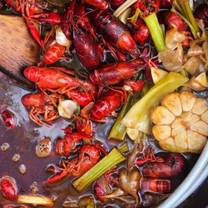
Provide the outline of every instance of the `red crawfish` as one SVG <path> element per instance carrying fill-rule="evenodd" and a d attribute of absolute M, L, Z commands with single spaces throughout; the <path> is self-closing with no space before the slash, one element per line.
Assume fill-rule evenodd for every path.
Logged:
<path fill-rule="evenodd" d="M 109 5 L 108 6 L 108 1 L 104 0 L 84 0 L 83 2 L 89 5 L 94 7 L 94 8 L 103 10 L 108 9 Z"/>
<path fill-rule="evenodd" d="M 78 57 L 82 65 L 88 69 L 93 69 L 99 66 L 102 62 L 104 58 L 104 53 L 103 49 L 97 40 L 94 29 L 92 27 L 86 14 L 85 15 L 85 10 L 84 6 L 81 4 L 76 6 L 76 13 L 75 13 L 78 19 L 74 24 L 73 22 L 73 43 L 75 48 L 76 54 Z"/>
<path fill-rule="evenodd" d="M 135 15 L 139 9 L 140 10 L 141 16 L 144 17 L 145 17 L 151 14 L 152 13 L 157 13 L 159 11 L 160 5 L 160 0 L 139 0 L 135 3 L 134 8 L 135 9 L 136 9 Z"/>
<path fill-rule="evenodd" d="M 92 122 L 91 120 L 80 117 L 78 117 L 78 116 L 74 118 L 75 123 L 75 127 L 76 131 L 74 133 L 71 125 L 67 126 L 64 130 L 65 136 L 62 140 L 62 138 L 57 138 L 55 148 L 56 155 L 57 154 L 61 156 L 70 156 L 70 154 L 76 152 L 80 149 L 80 145 L 87 144 L 91 144 L 92 142 L 93 127 Z"/>
<path fill-rule="evenodd" d="M 136 43 L 129 31 L 127 27 L 117 18 L 112 15 L 110 11 L 106 10 L 102 10 L 96 14 L 94 22 L 98 29 L 98 30 L 103 36 L 106 42 L 108 42 L 114 46 L 119 50 L 133 57 L 138 57 L 140 53 L 139 51 Z"/>
<path fill-rule="evenodd" d="M 3 197 L 8 200 L 13 201 L 15 201 L 17 199 L 18 195 L 18 188 L 16 182 L 17 181 L 13 178 L 9 176 L 2 176 L 4 177 L 0 178 L 0 191 Z"/>
<path fill-rule="evenodd" d="M 147 163 L 143 166 L 142 173 L 145 177 L 158 178 L 170 178 L 176 176 L 182 172 L 184 170 L 185 166 L 185 160 L 183 156 L 179 154 L 174 153 L 170 153 L 165 157 L 164 162 L 151 162 Z"/>
<path fill-rule="evenodd" d="M 68 6 L 62 18 L 61 23 L 61 28 L 65 35 L 68 39 L 71 39 L 72 34 L 71 33 L 71 29 L 74 16 L 75 6 L 75 2 L 76 4 L 75 0 L 71 0 L 73 1 L 70 1 Z"/>
<path fill-rule="evenodd" d="M 92 136 L 90 136 L 80 132 L 73 132 L 69 134 L 66 134 L 64 138 L 58 138 L 56 141 L 55 150 L 56 154 L 62 156 L 66 156 L 66 157 L 70 156 L 70 154 L 77 152 L 80 148 L 80 146 L 84 143 L 88 143 L 89 145 L 92 141 Z"/>
<path fill-rule="evenodd" d="M 159 17 L 160 22 L 165 25 L 168 29 L 175 28 L 179 31 L 182 32 L 187 30 L 188 26 L 185 22 L 179 15 L 174 12 L 164 12 L 160 14 Z"/>
<path fill-rule="evenodd" d="M 144 45 L 147 42 L 150 37 L 150 33 L 148 28 L 142 19 L 139 18 L 135 23 L 132 23 L 133 27 L 133 36 L 137 43 L 142 44 L 140 45 Z"/>
<path fill-rule="evenodd" d="M 163 8 L 171 8 L 172 6 L 173 0 L 160 0 L 160 7 Z"/>
<path fill-rule="evenodd" d="M 118 7 L 122 4 L 123 4 L 125 0 L 110 0 L 110 4 L 111 4 L 113 8 L 117 8 Z"/>
<path fill-rule="evenodd" d="M 136 92 L 140 93 L 141 92 L 143 88 L 145 83 L 144 82 L 143 80 L 135 80 L 137 81 L 130 80 L 126 80 L 128 81 L 124 81 L 123 89 L 131 93 Z"/>
<path fill-rule="evenodd" d="M 170 180 L 160 179 L 143 178 L 141 180 L 141 190 L 144 192 L 152 192 L 157 193 L 166 194 L 171 192 L 171 182 Z"/>
<path fill-rule="evenodd" d="M 50 124 L 53 121 L 59 117 L 58 112 L 56 106 L 58 102 L 58 99 L 60 96 L 53 94 L 55 95 L 49 95 L 49 96 L 43 93 L 38 92 L 36 93 L 30 93 L 23 96 L 21 100 L 22 104 L 28 109 L 29 109 L 29 118 L 38 125 L 46 124 Z"/>
<path fill-rule="evenodd" d="M 42 67 L 30 66 L 32 67 L 28 67 L 24 70 L 24 74 L 27 79 L 35 83 L 40 89 L 48 91 L 56 92 L 62 94 L 67 94 L 69 90 L 79 89 L 87 93 L 91 98 L 93 100 L 96 93 L 96 91 L 95 86 L 91 83 L 87 81 L 85 81 L 75 77 L 73 72 L 65 69 L 64 68 L 46 67 Z M 78 99 L 74 101 L 76 101 L 79 103 Z"/>
<path fill-rule="evenodd" d="M 67 177 L 74 176 L 80 176 L 82 175 L 96 164 L 101 158 L 101 153 L 102 153 L 106 154 L 105 149 L 104 151 L 103 147 L 98 144 L 91 145 L 89 144 L 85 144 L 80 148 L 78 157 L 75 158 L 71 160 L 67 161 L 63 164 L 63 166 L 62 170 L 51 177 L 44 182 L 46 184 L 51 184 L 59 182 L 63 179 Z"/>
<path fill-rule="evenodd" d="M 107 86 L 117 84 L 124 80 L 129 79 L 136 75 L 140 70 L 144 69 L 144 65 L 145 63 L 142 59 L 138 58 L 130 61 L 122 62 L 109 65 L 103 66 L 93 71 L 90 75 L 90 79 L 92 82 L 93 83 L 98 86 Z"/>
<path fill-rule="evenodd" d="M 21 14 L 25 19 L 27 26 L 32 36 L 41 47 L 43 47 L 45 42 L 45 41 L 41 39 L 41 37 L 39 27 L 40 26 L 39 23 L 41 22 L 45 22 L 51 24 L 60 24 L 61 20 L 61 16 L 57 12 L 53 12 L 47 11 L 41 8 L 38 3 L 34 0 L 30 1 L 32 0 L 5 0 L 7 4 L 11 7 L 17 12 Z"/>
<path fill-rule="evenodd" d="M 115 111 L 121 106 L 126 99 L 127 96 L 126 91 L 125 91 L 121 89 L 110 89 L 102 95 L 101 96 L 95 103 L 91 110 L 91 114 L 90 118 L 93 120 L 97 121 L 101 121 L 112 114 Z"/>
<path fill-rule="evenodd" d="M 88 69 L 94 69 L 100 65 L 101 65 L 102 62 L 104 58 L 104 53 L 103 49 L 95 39 L 86 31 L 76 26 L 73 29 L 73 42 L 76 52 L 77 55 L 82 65 Z"/>
<path fill-rule="evenodd" d="M 14 113 L 9 110 L 4 110 L 1 114 L 2 119 L 6 127 L 10 128 L 14 128 L 16 126 L 17 122 L 15 118 L 15 117 Z"/>

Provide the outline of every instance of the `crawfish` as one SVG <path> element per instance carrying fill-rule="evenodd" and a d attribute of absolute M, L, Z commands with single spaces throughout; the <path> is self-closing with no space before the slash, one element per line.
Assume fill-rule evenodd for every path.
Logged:
<path fill-rule="evenodd" d="M 39 22 L 45 22 L 51 24 L 60 24 L 61 20 L 59 13 L 55 12 L 47 12 L 43 9 L 41 7 L 35 0 L 5 0 L 6 3 L 13 9 L 17 12 L 21 14 L 24 18 L 26 22 L 26 24 L 31 34 L 38 44 L 42 47 L 44 46 L 45 40 L 44 42 L 41 38 L 39 27 Z"/>
<path fill-rule="evenodd" d="M 135 41 L 131 35 L 127 27 L 118 19 L 111 14 L 110 11 L 106 10 L 101 10 L 103 11 L 98 12 L 95 17 L 95 24 L 97 27 L 99 31 L 103 36 L 105 40 L 114 46 L 119 50 L 124 53 L 128 54 L 134 58 L 139 56 L 140 54 L 137 45 Z"/>
<path fill-rule="evenodd" d="M 90 79 L 95 85 L 102 86 L 107 86 L 117 84 L 124 80 L 132 78 L 137 73 L 144 68 L 144 61 L 141 59 L 139 58 L 134 60 L 123 62 L 113 64 L 104 66 L 99 69 L 95 70 L 90 75 Z"/>
<path fill-rule="evenodd" d="M 108 1 L 104 0 L 84 0 L 84 4 L 85 3 L 89 5 L 92 6 L 97 9 L 103 10 L 108 9 L 109 5 L 108 6 Z"/>
<path fill-rule="evenodd" d="M 66 177 L 75 176 L 80 176 L 90 169 L 91 168 L 99 161 L 101 157 L 100 153 L 102 152 L 102 153 L 106 154 L 105 149 L 104 151 L 103 147 L 98 144 L 93 145 L 85 144 L 80 148 L 78 157 L 71 160 L 67 161 L 63 164 L 63 169 L 58 173 L 51 177 L 45 181 L 45 184 L 52 184 L 58 182 Z"/>
<path fill-rule="evenodd" d="M 167 157 L 166 157 L 164 162 L 154 162 L 146 163 L 143 168 L 142 171 L 143 175 L 147 177 L 158 178 L 170 178 L 177 175 L 182 172 L 185 167 L 185 160 L 183 156 L 179 154 L 170 153 Z"/>
<path fill-rule="evenodd" d="M 125 0 L 110 0 L 110 4 L 111 4 L 113 8 L 117 8 L 118 7 L 122 4 L 123 4 Z"/>
<path fill-rule="evenodd" d="M 95 103 L 91 111 L 91 119 L 97 121 L 101 121 L 105 118 L 110 115 L 121 106 L 126 99 L 127 96 L 126 91 L 119 89 L 110 89 L 110 90 L 103 94 L 100 99 L 96 102 Z"/>
<path fill-rule="evenodd" d="M 57 61 L 64 55 L 66 48 L 65 46 L 61 45 L 56 42 L 55 42 L 51 44 L 46 50 L 43 56 L 43 63 L 49 65 L 55 63 Z"/>
<path fill-rule="evenodd" d="M 76 52 L 77 55 L 82 65 L 88 69 L 94 69 L 99 66 L 102 62 L 104 58 L 104 54 L 103 49 L 94 38 L 87 33 L 87 32 L 82 29 L 75 26 L 73 29 L 73 42 Z"/>
<path fill-rule="evenodd" d="M 142 180 L 141 178 L 141 190 L 143 190 L 143 192 L 152 192 L 166 194 L 166 193 L 170 193 L 171 189 L 171 182 L 170 180 L 160 179 L 143 178 Z"/>
<path fill-rule="evenodd" d="M 165 25 L 168 29 L 172 28 L 176 28 L 178 31 L 182 32 L 187 30 L 188 26 L 184 20 L 177 14 L 174 12 L 164 12 L 160 14 L 159 19 L 161 23 Z"/>
<path fill-rule="evenodd" d="M 55 91 L 61 94 L 66 94 L 67 96 L 68 91 L 80 88 L 81 89 L 85 92 L 89 94 L 93 100 L 96 93 L 96 90 L 93 84 L 87 81 L 82 80 L 75 77 L 71 75 L 74 73 L 63 68 L 50 67 L 42 67 L 30 66 L 32 67 L 28 67 L 24 70 L 24 74 L 26 78 L 33 82 L 35 82 L 38 87 L 43 90 L 50 91 L 54 92 Z"/>
<path fill-rule="evenodd" d="M 31 93 L 27 94 L 22 97 L 21 101 L 24 106 L 29 109 L 29 118 L 38 125 L 47 124 L 48 124 L 59 117 L 58 112 L 56 106 L 58 101 L 59 95 L 54 95 L 56 94 L 49 95 L 49 96 L 43 93 L 38 92 L 36 93 Z"/>
<path fill-rule="evenodd" d="M 132 23 L 133 27 L 133 36 L 137 43 L 142 44 L 140 45 L 144 45 L 147 42 L 150 37 L 150 33 L 148 28 L 144 22 L 140 17 L 135 23 Z"/>
<path fill-rule="evenodd" d="M 61 155 L 59 156 L 64 156 L 68 157 L 71 153 L 77 152 L 80 147 L 80 146 L 83 142 L 88 144 L 92 142 L 92 137 L 83 133 L 79 132 L 73 132 L 69 134 L 66 134 L 64 138 L 65 139 L 58 138 L 56 141 L 55 150 L 56 154 Z"/>
<path fill-rule="evenodd" d="M 73 42 L 76 52 L 77 55 L 82 65 L 88 69 L 93 69 L 99 66 L 102 62 L 104 58 L 104 53 L 103 48 L 99 44 L 96 37 L 95 32 L 89 21 L 89 20 L 85 13 L 85 9 L 83 5 L 81 4 L 77 6 L 76 11 L 76 15 L 78 19 L 74 24 L 73 27 Z"/>

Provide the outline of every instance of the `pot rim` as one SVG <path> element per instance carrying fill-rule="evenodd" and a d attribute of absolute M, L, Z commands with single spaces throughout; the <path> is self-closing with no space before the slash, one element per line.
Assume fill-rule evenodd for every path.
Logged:
<path fill-rule="evenodd" d="M 202 152 L 196 163 L 190 172 L 184 180 L 179 186 L 163 203 L 158 206 L 160 208 L 174 208 L 181 204 L 184 200 L 188 198 L 201 184 L 204 181 L 208 175 L 208 141 Z"/>

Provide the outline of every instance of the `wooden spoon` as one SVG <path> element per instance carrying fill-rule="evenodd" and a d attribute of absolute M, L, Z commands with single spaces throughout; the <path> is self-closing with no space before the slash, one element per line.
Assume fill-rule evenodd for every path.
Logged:
<path fill-rule="evenodd" d="M 23 84 L 28 88 L 32 88 L 33 86 L 29 81 L 25 79 L 22 73 L 22 69 L 27 66 L 36 64 L 38 61 L 39 47 L 28 32 L 27 27 L 22 17 L 4 15 L 0 15 L 0 71 L 15 79 Z"/>

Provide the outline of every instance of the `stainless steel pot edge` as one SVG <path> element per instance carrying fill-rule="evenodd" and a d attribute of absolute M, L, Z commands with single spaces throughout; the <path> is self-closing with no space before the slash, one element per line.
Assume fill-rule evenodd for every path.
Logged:
<path fill-rule="evenodd" d="M 192 170 L 185 179 L 180 185 L 162 204 L 157 207 L 162 208 L 174 208 L 178 206 L 180 204 L 192 193 L 196 190 L 196 189 L 201 183 L 208 175 L 208 143 L 207 143 L 198 160 L 194 166 Z M 199 177 L 202 175 L 204 177 Z"/>

